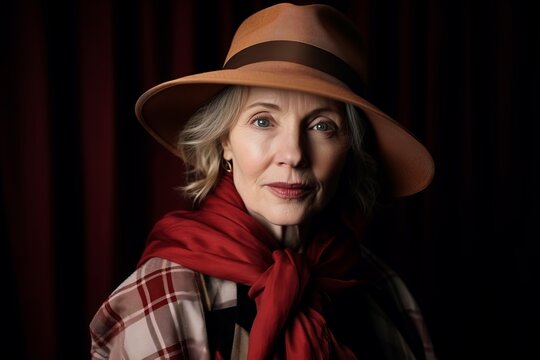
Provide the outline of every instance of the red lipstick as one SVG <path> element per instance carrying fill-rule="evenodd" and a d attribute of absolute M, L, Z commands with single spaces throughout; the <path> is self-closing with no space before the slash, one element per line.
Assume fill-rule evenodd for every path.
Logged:
<path fill-rule="evenodd" d="M 302 198 L 306 196 L 313 190 L 313 186 L 311 186 L 306 184 L 298 183 L 274 182 L 266 185 L 271 192 L 278 197 L 283 199 L 290 200 L 298 199 Z"/>

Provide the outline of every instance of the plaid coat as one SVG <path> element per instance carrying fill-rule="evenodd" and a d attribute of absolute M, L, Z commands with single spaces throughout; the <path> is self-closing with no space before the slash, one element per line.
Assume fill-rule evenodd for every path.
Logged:
<path fill-rule="evenodd" d="M 230 281 L 205 276 L 170 261 L 158 258 L 152 258 L 128 277 L 101 306 L 90 323 L 91 345 L 91 359 L 246 359 L 250 327 L 256 311 L 253 304 L 247 297 L 247 288 Z M 430 339 L 418 306 L 401 279 L 379 259 L 363 247 L 362 252 L 364 263 L 366 284 L 359 298 L 346 305 L 352 314 L 357 307 L 363 315 L 358 318 L 352 317 L 348 328 L 355 328 L 344 335 L 359 352 L 371 359 L 435 359 Z"/>

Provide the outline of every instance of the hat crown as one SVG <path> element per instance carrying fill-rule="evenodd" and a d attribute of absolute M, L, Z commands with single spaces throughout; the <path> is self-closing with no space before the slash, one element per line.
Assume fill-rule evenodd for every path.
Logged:
<path fill-rule="evenodd" d="M 226 58 L 225 64 L 235 55 L 241 51 L 255 45 L 273 41 L 286 41 L 307 44 L 326 51 L 338 57 L 352 68 L 361 80 L 365 80 L 366 70 L 366 57 L 362 37 L 352 22 L 337 10 L 327 5 L 318 4 L 310 5 L 295 5 L 288 3 L 282 3 L 264 9 L 250 16 L 241 23 L 234 36 Z"/>

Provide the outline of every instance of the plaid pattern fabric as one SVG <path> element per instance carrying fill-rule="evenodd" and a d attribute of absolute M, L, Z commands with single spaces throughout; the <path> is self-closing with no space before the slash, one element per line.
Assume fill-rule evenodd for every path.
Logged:
<path fill-rule="evenodd" d="M 91 354 L 93 359 L 209 359 L 203 307 L 200 279 L 193 271 L 165 260 L 154 258 L 138 269 L 121 284 L 102 305 L 91 322 L 90 329 L 92 341 Z"/>
<path fill-rule="evenodd" d="M 203 276 L 182 266 L 163 259 L 152 258 L 139 268 L 118 287 L 98 310 L 90 325 L 92 359 L 206 359 L 219 358 L 246 359 L 250 324 L 239 318 L 235 309 L 249 307 L 241 305 L 247 295 L 239 291 L 241 287 L 229 281 Z M 363 248 L 363 272 L 368 284 L 362 293 L 362 301 L 353 301 L 351 306 L 362 304 L 363 310 L 368 316 L 370 336 L 378 342 L 379 354 L 386 359 L 436 359 L 420 310 L 405 285 L 397 275 L 367 249 Z M 350 334 L 351 338 L 361 337 L 360 329 L 358 334 Z"/>

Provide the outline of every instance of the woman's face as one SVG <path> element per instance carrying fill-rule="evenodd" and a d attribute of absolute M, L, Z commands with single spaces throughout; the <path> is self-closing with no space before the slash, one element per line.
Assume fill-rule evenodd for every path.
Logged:
<path fill-rule="evenodd" d="M 247 100 L 229 134 L 228 138 L 223 144 L 225 160 L 232 160 L 234 183 L 250 214 L 267 226 L 282 226 L 302 224 L 326 205 L 335 192 L 349 146 L 348 138 L 345 129 L 345 117 L 343 104 L 322 97 L 291 91 L 262 88 L 250 88 Z"/>

